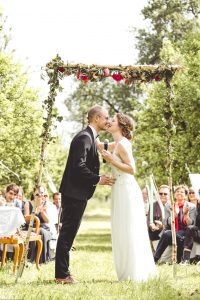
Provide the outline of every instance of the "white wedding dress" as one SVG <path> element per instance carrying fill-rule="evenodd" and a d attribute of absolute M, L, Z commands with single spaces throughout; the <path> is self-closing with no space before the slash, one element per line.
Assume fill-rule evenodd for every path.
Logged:
<path fill-rule="evenodd" d="M 112 247 L 114 260 L 117 276 L 120 281 L 125 280 L 132 280 L 137 282 L 141 281 L 145 281 L 153 277 L 157 274 L 157 270 L 154 261 L 150 244 L 147 228 L 146 218 L 144 209 L 144 205 L 141 191 L 139 186 L 133 175 L 123 172 L 112 166 L 113 174 L 116 178 L 116 181 L 112 188 L 111 217 Z M 133 165 L 135 164 L 132 154 L 132 146 L 128 139 L 124 138 L 119 142 L 126 150 L 130 158 Z M 120 162 L 120 158 L 116 155 L 114 150 L 113 155 Z"/>

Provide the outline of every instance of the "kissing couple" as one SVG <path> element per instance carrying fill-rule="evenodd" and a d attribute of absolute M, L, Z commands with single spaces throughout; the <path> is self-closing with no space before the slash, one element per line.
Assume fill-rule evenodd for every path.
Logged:
<path fill-rule="evenodd" d="M 107 185 L 112 186 L 111 226 L 112 246 L 115 267 L 118 279 L 119 281 L 126 280 L 143 281 L 155 276 L 157 272 L 150 245 L 148 234 L 142 194 L 141 190 L 134 176 L 135 172 L 135 165 L 132 153 L 132 143 L 131 143 L 133 127 L 133 122 L 131 118 L 121 113 L 117 113 L 112 120 L 109 119 L 108 110 L 98 105 L 94 105 L 88 112 L 88 126 L 73 137 L 70 147 L 68 157 L 59 192 L 62 194 L 62 225 L 57 243 L 55 266 L 55 280 L 57 283 L 72 284 L 76 282 L 70 273 L 69 268 L 69 253 L 81 223 L 82 217 L 88 201 L 92 196 L 97 185 Z M 113 176 L 99 175 L 99 170 L 100 166 L 98 152 L 99 151 L 104 159 L 111 165 Z M 113 142 L 109 143 L 106 151 L 104 146 L 97 137 L 100 131 L 106 131 L 111 133 L 113 137 Z"/>

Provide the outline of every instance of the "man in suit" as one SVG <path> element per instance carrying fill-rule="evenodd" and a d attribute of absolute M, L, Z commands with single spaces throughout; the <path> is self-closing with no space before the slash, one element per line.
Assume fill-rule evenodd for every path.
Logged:
<path fill-rule="evenodd" d="M 170 211 L 166 205 L 168 202 L 169 204 L 170 196 L 170 191 L 169 186 L 165 185 L 160 185 L 159 190 L 160 203 L 157 201 L 153 203 L 153 223 L 150 223 L 150 211 L 149 211 L 147 220 L 149 225 L 148 229 L 149 233 L 149 237 L 151 241 L 159 240 L 162 232 L 165 227 L 166 230 L 166 221 L 170 214 Z"/>
<path fill-rule="evenodd" d="M 72 246 L 75 237 L 79 228 L 83 214 L 87 204 L 87 200 L 91 198 L 95 190 L 97 184 L 104 185 L 111 185 L 114 183 L 114 179 L 105 175 L 99 176 L 99 160 L 95 140 L 99 132 L 108 128 L 109 124 L 109 119 L 108 112 L 103 107 L 96 105 L 88 111 L 88 124 L 87 128 L 79 132 L 73 139 L 71 143 L 67 162 L 60 187 L 60 191 L 62 195 L 62 225 L 58 239 L 56 252 L 55 273 L 56 282 L 58 283 L 71 284 L 75 282 L 69 271 L 69 252 Z"/>

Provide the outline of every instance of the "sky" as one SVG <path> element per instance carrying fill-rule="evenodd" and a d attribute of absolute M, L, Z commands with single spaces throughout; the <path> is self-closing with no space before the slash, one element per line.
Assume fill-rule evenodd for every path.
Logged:
<path fill-rule="evenodd" d="M 131 27 L 142 27 L 143 23 L 143 19 L 140 10 L 147 4 L 147 0 L 123 0 L 119 1 L 115 0 L 46 0 L 0 0 L 0 6 L 2 6 L 4 14 L 8 17 L 7 22 L 7 26 L 12 28 L 10 48 L 15 50 L 15 57 L 24 65 L 29 67 L 30 73 L 31 84 L 47 93 L 47 85 L 40 78 L 42 66 L 43 67 L 58 54 L 60 55 L 65 62 L 74 63 L 99 64 L 118 65 L 118 64 L 127 65 L 136 63 L 137 57 L 137 51 L 134 46 L 134 40 L 133 33 L 129 32 Z M 71 81 L 69 80 L 64 83 L 66 88 L 59 101 L 59 105 L 60 111 L 64 111 L 61 103 L 72 88 Z"/>
<path fill-rule="evenodd" d="M 12 41 L 11 45 L 16 51 L 16 57 L 28 65 L 39 69 L 58 54 L 66 61 L 80 63 L 108 64 L 112 65 L 117 64 L 132 64 L 136 62 L 137 52 L 134 48 L 134 40 L 133 35 L 129 29 L 134 26 L 142 26 L 142 18 L 140 11 L 148 0 L 142 0 L 138 1 L 128 0 L 119 1 L 113 0 L 83 0 L 33 0 L 0 0 L 0 3 L 8 17 L 7 23 L 12 29 Z"/>

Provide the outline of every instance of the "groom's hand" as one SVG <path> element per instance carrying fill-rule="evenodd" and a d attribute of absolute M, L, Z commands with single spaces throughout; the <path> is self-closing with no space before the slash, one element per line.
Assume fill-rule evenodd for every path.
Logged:
<path fill-rule="evenodd" d="M 102 185 L 107 185 L 112 186 L 115 182 L 116 179 L 113 177 L 105 175 L 102 175 L 100 178 L 99 184 Z"/>

